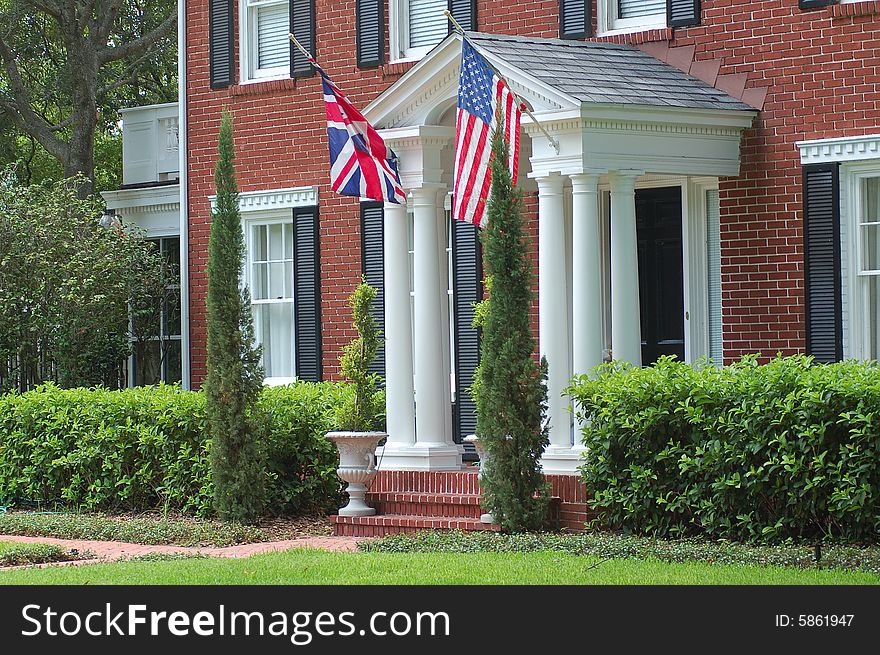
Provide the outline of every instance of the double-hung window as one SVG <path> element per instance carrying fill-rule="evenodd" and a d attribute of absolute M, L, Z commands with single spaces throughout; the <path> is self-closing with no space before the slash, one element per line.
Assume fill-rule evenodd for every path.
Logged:
<path fill-rule="evenodd" d="M 390 0 L 390 31 L 392 60 L 406 60 L 419 59 L 448 35 L 448 22 L 444 12 L 447 8 L 447 0 Z"/>
<path fill-rule="evenodd" d="M 282 384 L 293 381 L 295 375 L 294 344 L 293 230 L 293 224 L 288 214 L 287 218 L 246 220 L 246 226 L 248 283 L 250 287 L 256 341 L 263 347 L 262 362 L 266 384 Z"/>
<path fill-rule="evenodd" d="M 854 180 L 853 212 L 856 248 L 856 277 L 853 301 L 860 310 L 860 316 L 854 328 L 857 332 L 856 339 L 861 345 L 861 357 L 865 359 L 880 359 L 880 170 L 866 175 L 857 175 Z"/>
<path fill-rule="evenodd" d="M 129 363 L 129 386 L 155 385 L 161 382 L 176 383 L 181 381 L 182 364 L 181 335 L 180 258 L 180 238 L 175 236 L 147 240 L 156 245 L 170 267 L 172 272 L 172 281 L 166 288 L 163 297 L 155 299 L 154 310 L 139 318 L 137 327 L 133 325 L 133 332 L 131 336 L 132 353 Z"/>
<path fill-rule="evenodd" d="M 243 0 L 240 20 L 241 30 L 241 60 L 242 64 L 241 77 L 242 81 L 254 81 L 287 77 L 289 73 L 290 43 L 288 36 L 289 32 L 289 6 L 287 0 Z"/>
<path fill-rule="evenodd" d="M 667 15 L 666 0 L 598 0 L 598 20 L 600 33 L 615 32 L 634 32 L 649 29 L 665 28 L 667 21 Z"/>

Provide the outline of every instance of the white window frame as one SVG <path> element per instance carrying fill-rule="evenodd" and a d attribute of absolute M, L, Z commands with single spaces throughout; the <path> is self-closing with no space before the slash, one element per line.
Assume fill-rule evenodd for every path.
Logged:
<path fill-rule="evenodd" d="M 597 36 L 605 36 L 635 33 L 655 29 L 665 29 L 667 25 L 667 17 L 665 9 L 661 14 L 644 16 L 627 19 L 621 19 L 617 17 L 619 4 L 617 0 L 597 0 Z"/>
<path fill-rule="evenodd" d="M 256 262 L 253 258 L 253 228 L 261 226 L 280 225 L 293 225 L 293 215 L 289 210 L 284 212 L 252 212 L 242 215 L 242 227 L 244 232 L 245 248 L 245 256 L 243 281 L 251 292 L 251 307 L 254 314 L 258 306 L 272 304 L 288 304 L 295 308 L 295 299 L 293 291 L 295 287 L 295 273 L 292 256 L 290 261 L 291 271 L 291 295 L 282 299 L 254 299 L 253 294 L 254 284 L 253 269 Z M 295 326 L 291 326 L 291 364 L 293 368 L 291 376 L 276 376 L 264 378 L 264 384 L 268 386 L 279 386 L 293 383 L 297 380 L 296 373 L 296 359 Z M 255 334 L 256 343 L 261 343 L 259 334 Z M 295 243 L 291 243 L 291 253 L 295 253 Z"/>
<path fill-rule="evenodd" d="M 390 63 L 400 63 L 420 60 L 438 44 L 409 48 L 409 0 L 389 0 L 389 42 L 391 58 Z"/>
<path fill-rule="evenodd" d="M 258 8 L 276 5 L 284 5 L 289 6 L 289 0 L 243 0 L 239 3 L 240 63 L 240 84 L 246 84 L 288 78 L 290 74 L 290 65 L 271 67 L 262 69 L 256 68 L 258 60 L 258 40 L 256 14 Z"/>
<path fill-rule="evenodd" d="M 841 262 L 842 272 L 841 294 L 844 306 L 843 311 L 844 359 L 853 358 L 863 360 L 870 358 L 880 358 L 880 353 L 870 353 L 870 333 L 873 321 L 880 321 L 880 317 L 872 317 L 869 312 L 867 283 L 870 278 L 880 275 L 878 271 L 862 272 L 862 241 L 860 237 L 862 210 L 862 185 L 867 179 L 880 177 L 880 159 L 842 165 L 840 171 Z"/>

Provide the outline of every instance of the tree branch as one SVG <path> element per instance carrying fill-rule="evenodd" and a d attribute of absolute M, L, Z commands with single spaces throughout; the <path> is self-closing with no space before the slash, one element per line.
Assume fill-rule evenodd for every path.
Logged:
<path fill-rule="evenodd" d="M 15 58 L 5 41 L 0 37 L 0 58 L 3 62 L 13 99 L 11 103 L 5 100 L 0 100 L 0 105 L 7 114 L 22 130 L 31 134 L 52 154 L 61 160 L 66 152 L 67 144 L 55 136 L 49 124 L 36 113 L 30 103 L 30 95 L 23 81 Z"/>
<path fill-rule="evenodd" d="M 102 64 L 123 59 L 142 52 L 162 39 L 170 34 L 177 24 L 177 11 L 173 11 L 157 28 L 145 35 L 139 38 L 121 45 L 113 47 L 104 47 L 98 53 L 98 63 Z"/>

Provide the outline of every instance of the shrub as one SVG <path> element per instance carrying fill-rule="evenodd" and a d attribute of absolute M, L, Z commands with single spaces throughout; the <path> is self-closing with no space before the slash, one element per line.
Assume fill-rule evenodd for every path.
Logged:
<path fill-rule="evenodd" d="M 0 502 L 111 511 L 174 510 L 205 516 L 212 514 L 213 487 L 209 457 L 205 395 L 168 386 L 111 391 L 102 388 L 65 390 L 46 384 L 29 393 L 0 395 Z M 351 392 L 347 386 L 333 383 L 301 383 L 284 387 L 264 388 L 259 397 L 259 409 L 265 417 L 267 513 L 284 514 L 329 510 L 342 499 L 334 446 L 323 435 L 330 429 L 333 411 Z"/>
<path fill-rule="evenodd" d="M 583 440 L 588 452 L 582 471 L 596 507 L 610 526 L 626 528 L 638 533 L 662 536 L 704 535 L 751 541 L 777 542 L 787 538 L 810 539 L 875 540 L 880 526 L 880 367 L 875 363 L 847 362 L 823 366 L 804 356 L 793 356 L 758 365 L 754 356 L 727 367 L 691 366 L 665 358 L 652 367 L 639 369 L 618 363 L 598 367 L 596 378 L 579 377 L 569 389 L 579 416 L 586 421 Z"/>
<path fill-rule="evenodd" d="M 263 431 L 264 420 L 256 409 L 264 375 L 260 363 L 261 349 L 255 347 L 250 294 L 247 288 L 241 288 L 243 263 L 245 251 L 234 165 L 233 127 L 231 112 L 223 110 L 219 138 L 219 157 L 216 167 L 217 208 L 213 211 L 208 249 L 207 332 L 207 375 L 205 386 L 209 435 L 214 445 L 210 456 L 214 486 L 214 505 L 221 518 L 250 522 L 261 514 L 266 501 L 264 472 L 266 459 Z"/>
<path fill-rule="evenodd" d="M 487 302 L 481 304 L 477 312 L 482 330 L 479 364 L 471 390 L 477 413 L 477 433 L 487 449 L 492 464 L 482 469 L 481 482 L 484 492 L 484 504 L 505 531 L 516 532 L 540 529 L 546 517 L 549 497 L 548 488 L 541 473 L 540 458 L 548 442 L 548 427 L 542 422 L 547 402 L 546 361 L 536 362 L 533 357 L 537 344 L 529 326 L 529 309 L 533 298 L 528 236 L 522 219 L 522 193 L 514 187 L 507 165 L 509 146 L 502 131 L 496 131 L 492 146 L 493 157 L 491 166 L 492 186 L 487 210 L 488 224 L 481 232 L 486 272 L 491 282 L 491 294 Z"/>

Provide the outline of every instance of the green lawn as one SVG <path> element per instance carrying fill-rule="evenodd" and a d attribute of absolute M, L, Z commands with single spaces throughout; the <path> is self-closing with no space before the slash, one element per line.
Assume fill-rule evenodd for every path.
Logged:
<path fill-rule="evenodd" d="M 167 561 L 136 561 L 107 564 L 0 572 L 0 584 L 321 584 L 334 585 L 357 584 L 625 584 L 830 584 L 880 584 L 880 576 L 871 573 L 823 570 L 805 570 L 751 566 L 724 566 L 701 563 L 674 563 L 623 559 L 602 561 L 596 558 L 549 552 L 456 554 L 450 553 L 334 553 L 312 550 L 294 550 L 255 556 L 247 559 L 191 559 Z"/>

